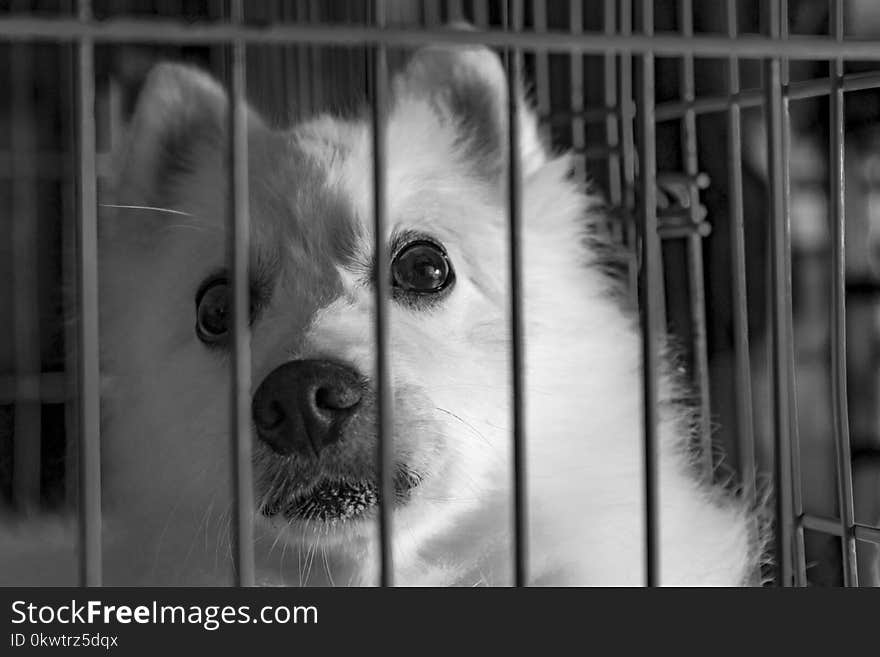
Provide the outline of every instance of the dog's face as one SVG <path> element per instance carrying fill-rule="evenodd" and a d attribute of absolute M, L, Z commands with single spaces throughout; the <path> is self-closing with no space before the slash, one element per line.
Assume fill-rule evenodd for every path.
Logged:
<path fill-rule="evenodd" d="M 509 374 L 506 221 L 506 103 L 501 63 L 489 51 L 425 49 L 394 79 L 387 121 L 387 263 L 373 259 L 372 137 L 369 115 L 350 121 L 320 118 L 285 132 L 274 132 L 249 112 L 250 267 L 254 473 L 258 518 L 285 541 L 364 546 L 375 536 L 377 438 L 374 275 L 390 281 L 389 321 L 393 430 L 391 440 L 397 532 L 414 544 L 474 506 L 487 489 L 506 488 L 509 463 Z M 105 445 L 108 500 L 160 527 L 172 521 L 203 528 L 208 512 L 223 513 L 230 503 L 230 420 L 231 303 L 228 243 L 227 101 L 216 82 L 190 69 L 164 65 L 153 72 L 139 101 L 112 204 L 158 209 L 116 208 L 102 220 L 102 332 L 107 403 Z M 522 160 L 527 171 L 544 160 L 531 113 L 522 113 Z"/>

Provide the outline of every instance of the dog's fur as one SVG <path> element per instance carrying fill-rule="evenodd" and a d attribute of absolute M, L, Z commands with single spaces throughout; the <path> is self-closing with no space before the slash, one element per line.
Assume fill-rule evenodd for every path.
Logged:
<path fill-rule="evenodd" d="M 230 350 L 206 347 L 195 334 L 195 293 L 204 280 L 225 268 L 227 225 L 227 98 L 217 82 L 192 68 L 165 63 L 151 73 L 136 109 L 110 205 L 169 209 L 108 208 L 101 220 L 101 331 L 104 379 L 103 454 L 106 578 L 110 583 L 205 584 L 228 582 L 231 470 L 229 442 Z M 425 48 L 394 78 L 387 120 L 388 244 L 422 235 L 443 244 L 456 273 L 454 287 L 427 303 L 394 296 L 389 306 L 394 461 L 419 483 L 393 513 L 395 580 L 397 584 L 502 585 L 511 583 L 511 398 L 506 190 L 506 100 L 504 71 L 489 50 Z M 532 584 L 641 585 L 644 562 L 641 361 L 637 324 L 604 269 L 595 237 L 604 218 L 597 198 L 570 179 L 568 158 L 552 156 L 538 139 L 534 113 L 522 102 L 521 123 L 522 206 L 529 568 Z M 283 132 L 273 131 L 248 109 L 253 296 L 260 298 L 252 327 L 253 389 L 277 366 L 292 359 L 328 358 L 357 370 L 367 383 L 364 415 L 327 458 L 308 466 L 254 441 L 258 583 L 271 584 L 374 584 L 377 576 L 375 507 L 348 519 L 286 519 L 264 512 L 271 497 L 303 490 L 323 475 L 361 482 L 374 478 L 374 387 L 371 127 L 368 113 L 348 121 L 325 115 Z M 700 483 L 691 468 L 692 414 L 671 376 L 661 380 L 659 443 L 661 584 L 736 585 L 745 583 L 759 552 L 750 512 L 727 493 Z"/>

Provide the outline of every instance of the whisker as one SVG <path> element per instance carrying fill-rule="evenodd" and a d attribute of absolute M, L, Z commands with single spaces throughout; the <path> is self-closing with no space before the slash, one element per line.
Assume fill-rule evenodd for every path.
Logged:
<path fill-rule="evenodd" d="M 193 216 L 192 214 L 184 211 L 172 209 L 149 206 L 134 205 L 112 204 L 101 203 L 100 206 L 105 207 L 125 209 L 143 210 L 152 211 L 188 216 Z"/>
<path fill-rule="evenodd" d="M 438 407 L 435 407 L 436 410 L 446 414 L 459 422 L 477 436 L 488 444 L 491 442 L 479 431 L 472 425 L 459 416 L 446 409 Z"/>
<path fill-rule="evenodd" d="M 328 580 L 331 587 L 336 587 L 332 574 L 331 569 L 327 552 L 326 545 L 320 549 L 322 549 L 322 553 L 323 561 Z"/>

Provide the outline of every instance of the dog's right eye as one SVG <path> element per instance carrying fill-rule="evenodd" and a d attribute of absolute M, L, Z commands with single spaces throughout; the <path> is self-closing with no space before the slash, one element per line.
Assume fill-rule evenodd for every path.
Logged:
<path fill-rule="evenodd" d="M 392 283 L 395 288 L 407 293 L 419 295 L 429 295 L 436 294 L 450 287 L 454 283 L 455 278 L 451 263 L 444 249 L 432 241 L 426 240 L 416 240 L 403 247 L 394 258 L 392 265 Z"/>
<path fill-rule="evenodd" d="M 196 334 L 205 345 L 214 346 L 225 340 L 229 331 L 230 309 L 230 299 L 228 283 L 226 279 L 218 279 L 204 283 L 196 296 L 197 314 Z"/>

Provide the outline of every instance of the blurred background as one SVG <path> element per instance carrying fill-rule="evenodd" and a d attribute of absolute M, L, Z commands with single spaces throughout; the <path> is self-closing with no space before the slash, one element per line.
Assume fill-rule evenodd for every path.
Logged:
<path fill-rule="evenodd" d="M 708 477 L 752 487 L 751 451 L 757 456 L 757 489 L 767 491 L 773 470 L 768 358 L 768 209 L 766 140 L 760 103 L 742 103 L 741 168 L 730 142 L 731 117 L 726 100 L 731 80 L 728 59 L 660 57 L 656 64 L 658 186 L 665 283 L 664 313 L 680 368 L 694 384 L 694 401 L 706 411 L 700 439 L 711 447 L 703 464 Z M 0 87 L 6 91 L 0 110 L 0 505 L 10 517 L 76 510 L 76 425 L 75 354 L 69 318 L 75 316 L 76 181 L 75 50 L 71 44 L 0 42 Z M 804 513 L 833 520 L 839 514 L 831 413 L 830 342 L 829 104 L 827 96 L 790 101 L 790 198 L 797 423 Z M 875 526 L 880 520 L 880 306 L 880 91 L 847 92 L 845 105 L 848 391 L 857 521 Z M 635 253 L 636 161 L 630 57 L 526 52 L 526 73 L 545 137 L 555 150 L 576 153 L 575 175 L 593 181 L 611 205 L 609 229 L 615 239 Z M 282 127 L 322 111 L 344 113 L 358 108 L 368 91 L 365 47 L 249 46 L 247 52 L 248 97 L 272 124 Z M 152 65 L 160 59 L 188 60 L 224 78 L 228 54 L 223 47 L 161 47 L 99 44 L 95 52 L 96 108 L 99 187 L 110 173 L 109 153 L 119 144 L 140 86 Z M 619 33 L 638 29 L 638 11 L 629 0 L 525 0 L 526 30 Z M 755 0 L 655 0 L 656 31 L 720 34 L 761 33 L 762 2 Z M 745 232 L 746 303 L 751 373 L 751 409 L 736 398 L 731 194 L 741 199 Z M 456 19 L 499 28 L 505 20 L 499 0 L 388 0 L 389 23 L 437 26 Z M 245 3 L 247 23 L 285 22 L 366 23 L 369 3 L 352 0 L 269 0 Z M 224 0 L 95 0 L 96 19 L 162 17 L 185 21 L 226 21 L 229 11 Z M 807 577 L 812 585 L 842 585 L 840 538 L 806 530 Z M 828 0 L 788 0 L 788 33 L 800 35 L 829 34 Z M 845 0 L 845 37 L 880 37 L 880 4 L 875 0 Z M 1 0 L 0 15 L 73 16 L 76 8 L 71 0 Z M 733 67 L 745 96 L 760 97 L 761 61 L 741 60 Z M 828 61 L 790 63 L 791 83 L 828 77 Z M 875 546 L 860 542 L 862 584 L 880 584 Z M 871 73 L 878 65 L 846 62 L 846 73 Z M 734 168 L 742 176 L 742 197 L 732 185 Z M 637 261 L 631 256 L 627 275 L 634 286 Z M 700 112 L 685 111 L 701 99 L 711 99 Z M 391 53 L 392 64 L 403 62 L 406 53 Z"/>

